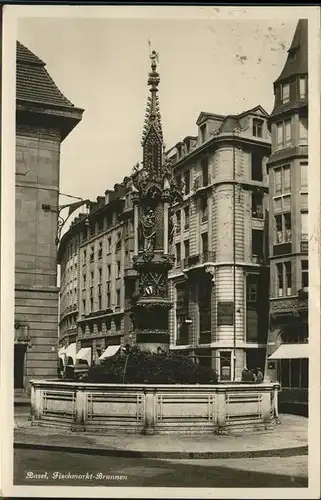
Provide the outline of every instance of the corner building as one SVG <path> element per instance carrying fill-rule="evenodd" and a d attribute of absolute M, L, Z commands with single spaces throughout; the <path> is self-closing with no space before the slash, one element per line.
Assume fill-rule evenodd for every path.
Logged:
<path fill-rule="evenodd" d="M 308 396 L 308 305 L 309 272 L 308 265 L 308 20 L 300 20 L 297 26 L 284 68 L 274 84 L 275 103 L 273 111 L 269 119 L 269 125 L 272 135 L 272 153 L 268 163 L 270 187 L 270 209 L 269 246 L 270 268 L 270 327 L 268 343 L 268 373 L 273 379 L 281 382 L 280 403 L 300 403 L 307 402 Z"/>
<path fill-rule="evenodd" d="M 197 121 L 199 135 L 185 138 L 168 153 L 174 162 L 175 175 L 183 184 L 185 191 L 183 203 L 176 207 L 174 218 L 175 236 L 174 240 L 176 260 L 175 268 L 170 274 L 170 290 L 174 306 L 170 313 L 171 349 L 179 350 L 196 357 L 200 363 L 209 365 L 218 371 L 220 380 L 238 380 L 245 365 L 252 369 L 264 365 L 266 343 L 268 327 L 268 249 L 267 245 L 268 209 L 268 179 L 266 165 L 270 152 L 270 136 L 267 126 L 268 114 L 258 105 L 253 109 L 232 117 L 206 113 L 201 113 Z"/>
<path fill-rule="evenodd" d="M 15 244 L 15 313 L 14 336 L 14 386 L 16 390 L 28 388 L 29 378 L 51 378 L 57 376 L 58 316 L 57 252 L 56 242 L 57 230 L 57 213 L 59 194 L 60 150 L 61 144 L 82 118 L 83 110 L 75 107 L 61 92 L 55 84 L 46 70 L 45 63 L 22 44 L 17 41 L 16 66 L 16 125 Z M 46 213 L 42 208 L 42 204 L 48 204 L 54 209 Z"/>

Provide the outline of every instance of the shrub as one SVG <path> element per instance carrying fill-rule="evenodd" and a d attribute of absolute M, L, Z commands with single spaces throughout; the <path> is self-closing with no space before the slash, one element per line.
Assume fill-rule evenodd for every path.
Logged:
<path fill-rule="evenodd" d="M 204 367 L 194 362 L 192 358 L 181 354 L 173 353 L 165 353 L 157 354 L 146 351 L 142 351 L 134 347 L 121 354 L 119 353 L 112 358 L 104 360 L 100 365 L 96 365 L 90 368 L 87 376 L 86 381 L 90 382 L 105 383 L 121 383 L 156 384 L 204 384 L 217 383 L 217 373 L 208 367 Z"/>

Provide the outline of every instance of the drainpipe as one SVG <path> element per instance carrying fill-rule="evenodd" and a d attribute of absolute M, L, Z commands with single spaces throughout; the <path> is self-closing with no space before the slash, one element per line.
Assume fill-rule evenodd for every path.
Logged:
<path fill-rule="evenodd" d="M 235 184 L 236 176 L 235 156 L 234 133 L 234 128 L 233 130 L 233 145 L 232 143 L 233 151 L 233 300 L 234 304 L 233 319 L 233 381 L 235 381 L 235 375 L 236 369 L 235 371 L 236 357 L 236 207 L 235 203 L 236 193 L 236 188 Z"/>

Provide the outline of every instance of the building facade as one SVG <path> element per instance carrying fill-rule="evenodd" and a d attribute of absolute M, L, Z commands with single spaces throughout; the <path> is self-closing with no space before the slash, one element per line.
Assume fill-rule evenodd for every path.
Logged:
<path fill-rule="evenodd" d="M 44 62 L 18 42 L 17 47 L 16 74 L 16 159 L 15 262 L 15 313 L 14 336 L 14 384 L 16 389 L 27 388 L 29 378 L 55 377 L 57 373 L 57 335 L 58 313 L 57 258 L 56 236 L 57 232 L 57 213 L 59 190 L 60 148 L 62 142 L 82 118 L 83 110 L 76 108 L 59 90 L 47 72 Z M 42 204 L 49 204 L 57 210 L 46 213 L 42 208 Z"/>
<path fill-rule="evenodd" d="M 171 349 L 183 351 L 198 358 L 199 362 L 210 365 L 217 370 L 220 380 L 239 380 L 244 367 L 253 368 L 264 365 L 268 323 L 268 249 L 267 245 L 268 225 L 268 178 L 266 165 L 270 152 L 270 136 L 267 125 L 268 114 L 259 106 L 236 116 L 224 116 L 201 112 L 197 122 L 198 136 L 187 137 L 170 151 L 169 156 L 173 158 L 175 174 L 184 185 L 183 203 L 177 206 L 175 212 L 175 267 L 170 274 L 170 290 L 174 306 L 170 313 Z"/>
<path fill-rule="evenodd" d="M 309 281 L 308 272 L 308 20 L 299 20 L 284 68 L 274 84 L 275 104 L 269 122 L 272 138 L 272 153 L 268 163 L 269 174 L 270 202 L 269 254 L 270 262 L 270 327 L 268 343 L 268 371 L 271 377 L 280 381 L 282 389 L 280 402 L 289 400 L 297 402 L 307 401 L 308 383 L 308 292 Z"/>
<path fill-rule="evenodd" d="M 68 349 L 67 355 L 75 360 L 76 351 L 91 347 L 89 362 L 95 362 L 108 346 L 120 345 L 131 341 L 132 329 L 131 313 L 133 296 L 135 292 L 137 273 L 133 270 L 132 258 L 134 249 L 133 226 L 132 183 L 130 178 L 125 178 L 121 184 L 116 184 L 114 190 L 106 191 L 104 197 L 98 197 L 96 203 L 91 203 L 89 213 L 79 215 L 73 222 L 67 233 L 62 237 L 59 248 L 58 260 L 61 270 L 59 338 L 60 345 Z"/>

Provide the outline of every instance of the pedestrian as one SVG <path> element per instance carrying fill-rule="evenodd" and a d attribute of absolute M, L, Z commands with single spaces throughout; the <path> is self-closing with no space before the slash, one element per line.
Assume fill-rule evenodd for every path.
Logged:
<path fill-rule="evenodd" d="M 257 378 L 256 382 L 258 383 L 262 383 L 264 378 L 263 373 L 260 367 L 257 368 L 256 378 Z"/>
<path fill-rule="evenodd" d="M 250 381 L 254 383 L 257 381 L 257 378 L 255 373 L 255 369 L 251 369 L 250 372 Z"/>
<path fill-rule="evenodd" d="M 247 382 L 249 377 L 248 375 L 249 371 L 248 373 L 248 368 L 246 367 L 245 366 L 242 372 L 241 379 L 242 382 Z"/>

